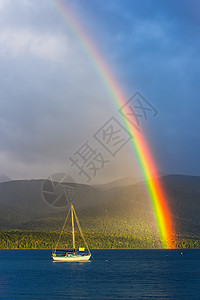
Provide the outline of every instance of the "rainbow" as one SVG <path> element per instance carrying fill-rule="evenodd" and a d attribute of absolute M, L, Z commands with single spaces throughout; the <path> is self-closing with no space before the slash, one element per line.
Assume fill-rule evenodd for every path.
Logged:
<path fill-rule="evenodd" d="M 132 146 L 137 156 L 138 161 L 146 183 L 147 188 L 151 201 L 160 237 L 162 248 L 174 248 L 174 232 L 170 210 L 168 206 L 167 199 L 163 189 L 162 184 L 159 178 L 154 176 L 157 172 L 155 163 L 152 155 L 143 133 L 139 131 L 129 122 L 123 117 L 123 122 L 128 130 L 134 138 L 131 140 Z M 79 23 L 67 5 L 66 1 L 60 0 L 52 0 L 55 4 L 56 8 L 63 17 L 69 28 L 78 41 L 96 70 L 100 78 L 114 102 L 120 109 L 125 103 L 125 98 L 121 91 L 118 83 L 115 79 L 110 69 L 90 38 L 83 28 L 82 24 Z"/>

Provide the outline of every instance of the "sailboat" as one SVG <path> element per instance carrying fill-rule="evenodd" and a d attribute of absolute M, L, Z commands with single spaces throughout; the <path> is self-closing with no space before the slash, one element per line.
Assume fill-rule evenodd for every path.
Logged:
<path fill-rule="evenodd" d="M 52 257 L 53 261 L 72 262 L 84 262 L 89 260 L 91 256 L 91 253 L 89 249 L 86 241 L 83 235 L 81 227 L 73 205 L 71 205 L 71 206 L 68 213 L 66 218 L 62 229 L 57 243 L 55 248 L 52 254 Z M 72 232 L 73 249 L 72 250 L 62 249 L 57 249 L 58 244 L 65 227 L 70 212 L 71 212 Z M 86 249 L 82 247 L 76 249 L 75 244 L 75 238 L 74 221 L 74 217 L 78 227 L 79 231 L 86 247 Z"/>

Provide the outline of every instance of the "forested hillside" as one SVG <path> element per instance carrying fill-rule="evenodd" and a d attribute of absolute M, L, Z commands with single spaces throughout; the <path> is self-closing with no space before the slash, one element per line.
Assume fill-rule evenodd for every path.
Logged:
<path fill-rule="evenodd" d="M 85 185 L 77 185 L 77 192 L 73 202 L 75 208 L 84 232 L 98 239 L 110 236 L 112 241 L 112 245 L 116 245 L 115 240 L 120 242 L 121 237 L 126 237 L 127 248 L 131 245 L 137 247 L 146 245 L 146 247 L 160 247 L 159 236 L 150 199 L 144 182 L 139 182 L 131 185 L 116 186 L 110 185 L 93 187 Z M 56 208 L 46 203 L 42 196 L 42 180 L 32 180 L 30 181 L 19 181 L 0 183 L 0 228 L 8 233 L 8 230 L 17 230 L 29 232 L 49 232 L 50 235 L 61 230 L 69 205 L 64 208 Z M 172 218 L 175 230 L 176 239 L 180 241 L 186 241 L 188 246 L 191 242 L 193 246 L 198 245 L 197 241 L 200 237 L 200 177 L 175 175 L 161 177 L 165 189 L 169 205 L 171 209 Z M 15 233 L 15 237 L 21 235 Z M 103 245 L 104 241 L 99 244 Z M 70 223 L 68 228 L 70 231 Z"/>

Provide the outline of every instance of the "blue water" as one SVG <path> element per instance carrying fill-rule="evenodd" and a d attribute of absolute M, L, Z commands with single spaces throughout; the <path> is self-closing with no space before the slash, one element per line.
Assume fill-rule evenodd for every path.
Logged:
<path fill-rule="evenodd" d="M 187 249 L 187 250 L 95 250 L 91 251 L 96 261 L 81 263 L 51 262 L 51 250 L 0 250 L 0 299 L 105 299 L 170 299 L 176 300 L 183 299 L 200 300 L 200 250 Z M 183 252 L 183 256 L 180 256 L 181 251 Z"/>

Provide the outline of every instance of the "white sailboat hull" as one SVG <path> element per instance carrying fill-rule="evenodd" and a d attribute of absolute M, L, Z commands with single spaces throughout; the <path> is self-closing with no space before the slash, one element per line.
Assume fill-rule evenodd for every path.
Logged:
<path fill-rule="evenodd" d="M 53 261 L 72 262 L 84 262 L 89 260 L 91 256 L 92 255 L 73 255 L 69 256 L 52 256 Z"/>
<path fill-rule="evenodd" d="M 71 203 L 71 206 L 66 218 L 61 232 L 57 243 L 52 254 L 52 259 L 53 261 L 66 262 L 85 262 L 89 260 L 91 256 L 91 253 L 85 240 L 80 225 L 78 218 L 74 209 L 73 205 Z M 58 243 L 64 230 L 68 216 L 70 216 L 69 215 L 71 211 L 72 227 L 72 234 L 73 250 L 61 249 L 57 249 Z M 77 224 L 80 234 L 85 245 L 87 249 L 85 252 L 85 247 L 79 247 L 76 251 L 75 244 L 75 234 L 74 221 L 74 217 Z"/>

